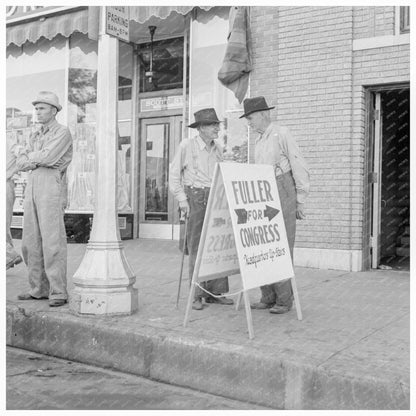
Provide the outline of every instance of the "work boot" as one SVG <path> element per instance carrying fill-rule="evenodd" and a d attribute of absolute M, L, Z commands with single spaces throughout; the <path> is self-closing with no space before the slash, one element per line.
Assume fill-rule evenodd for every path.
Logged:
<path fill-rule="evenodd" d="M 292 307 L 292 305 L 277 305 L 277 304 L 270 308 L 269 311 L 270 313 L 275 314 L 282 314 L 286 313 L 290 311 Z"/>
<path fill-rule="evenodd" d="M 67 301 L 66 299 L 51 299 L 49 302 L 49 306 L 52 307 L 59 307 L 64 305 Z"/>
<path fill-rule="evenodd" d="M 24 294 L 20 294 L 17 296 L 18 300 L 37 300 L 48 299 L 48 297 L 42 297 L 38 298 L 34 297 L 28 293 L 22 293 Z"/>
<path fill-rule="evenodd" d="M 203 308 L 202 302 L 201 298 L 198 298 L 194 300 L 192 305 L 192 309 L 197 310 L 202 310 Z"/>
<path fill-rule="evenodd" d="M 23 260 L 21 256 L 19 255 L 18 254 L 15 258 L 6 264 L 6 270 L 7 270 L 22 262 Z"/>
<path fill-rule="evenodd" d="M 271 303 L 257 302 L 250 305 L 251 309 L 257 309 L 261 310 L 268 309 L 272 308 L 274 305 L 275 304 Z"/>
<path fill-rule="evenodd" d="M 209 303 L 215 303 L 225 305 L 232 305 L 234 304 L 233 300 L 225 297 L 216 297 L 210 296 L 206 298 L 206 302 Z"/>

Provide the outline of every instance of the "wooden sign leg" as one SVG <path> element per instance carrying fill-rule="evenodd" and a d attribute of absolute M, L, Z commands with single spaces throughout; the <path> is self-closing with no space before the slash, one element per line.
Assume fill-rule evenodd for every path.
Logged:
<path fill-rule="evenodd" d="M 293 292 L 295 305 L 297 314 L 298 320 L 302 320 L 302 313 L 299 298 L 296 284 L 295 277 L 293 277 L 289 280 L 291 280 L 292 290 Z"/>
<path fill-rule="evenodd" d="M 244 291 L 244 300 L 246 312 L 247 323 L 248 325 L 249 339 L 253 339 L 254 337 L 254 333 L 252 319 L 251 311 L 248 293 L 247 291 Z"/>
<path fill-rule="evenodd" d="M 242 294 L 241 291 L 238 295 L 236 303 L 235 310 L 238 311 L 239 309 L 239 307 L 241 302 Z"/>
<path fill-rule="evenodd" d="M 191 289 L 189 294 L 188 299 L 185 316 L 183 324 L 184 327 L 186 327 L 187 323 L 188 323 L 190 311 L 191 309 L 194 296 L 195 292 L 195 286 L 194 279 L 192 279 L 191 285 Z"/>

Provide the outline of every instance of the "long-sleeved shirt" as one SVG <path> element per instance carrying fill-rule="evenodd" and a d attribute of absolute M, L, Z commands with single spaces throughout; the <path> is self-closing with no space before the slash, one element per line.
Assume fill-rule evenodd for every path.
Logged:
<path fill-rule="evenodd" d="M 9 135 L 7 135 L 6 142 L 6 180 L 8 180 L 12 178 L 14 174 L 18 172 L 18 167 L 17 169 L 16 162 L 15 149 L 17 145 L 17 142 L 12 139 Z"/>
<path fill-rule="evenodd" d="M 214 172 L 215 164 L 223 160 L 222 154 L 223 150 L 221 146 L 215 139 L 208 147 L 199 135 L 190 139 L 183 139 L 180 144 L 177 152 L 170 167 L 169 182 L 169 187 L 176 199 L 180 202 L 187 199 L 184 189 L 185 185 L 197 187 L 210 187 Z"/>
<path fill-rule="evenodd" d="M 255 146 L 255 163 L 262 164 L 269 164 L 274 166 L 277 173 L 285 173 L 291 170 L 295 183 L 298 203 L 304 203 L 309 192 L 310 178 L 308 167 L 293 136 L 287 127 L 280 126 L 276 123 L 271 123 L 267 128 L 264 133 L 257 138 Z"/>
<path fill-rule="evenodd" d="M 72 159 L 73 146 L 72 137 L 68 128 L 60 124 L 54 119 L 47 124 L 43 125 L 41 129 L 31 135 L 29 139 L 29 143 L 25 149 L 21 151 L 17 159 L 16 163 L 19 170 L 32 170 L 39 166 L 57 169 L 64 172 Z"/>

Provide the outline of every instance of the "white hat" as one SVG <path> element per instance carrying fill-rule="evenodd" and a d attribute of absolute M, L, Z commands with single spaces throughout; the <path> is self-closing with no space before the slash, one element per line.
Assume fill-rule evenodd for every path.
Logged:
<path fill-rule="evenodd" d="M 39 103 L 45 103 L 55 107 L 59 113 L 60 110 L 61 112 L 62 107 L 59 103 L 59 100 L 56 94 L 52 92 L 46 91 L 40 91 L 37 96 L 36 100 L 32 101 L 32 104 L 35 105 Z"/>

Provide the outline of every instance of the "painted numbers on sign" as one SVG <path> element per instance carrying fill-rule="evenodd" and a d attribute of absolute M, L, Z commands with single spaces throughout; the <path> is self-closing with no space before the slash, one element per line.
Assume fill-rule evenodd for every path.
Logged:
<path fill-rule="evenodd" d="M 231 274 L 238 273 L 239 266 L 237 254 L 235 246 L 234 235 L 230 213 L 223 183 L 222 183 L 220 176 L 217 181 L 217 186 L 212 190 L 213 194 L 213 202 L 207 219 L 208 223 L 204 246 L 199 273 L 199 277 L 204 280 L 209 276 L 213 277 L 226 276 Z"/>

